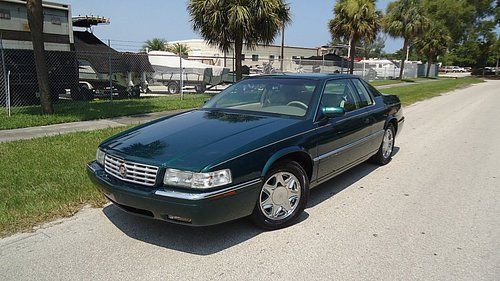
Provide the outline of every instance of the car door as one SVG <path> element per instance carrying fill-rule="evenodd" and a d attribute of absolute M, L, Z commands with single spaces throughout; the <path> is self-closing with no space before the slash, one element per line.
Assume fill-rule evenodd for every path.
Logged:
<path fill-rule="evenodd" d="M 381 144 L 386 121 L 388 113 L 388 109 L 386 105 L 382 100 L 381 93 L 371 85 L 365 81 L 357 79 L 365 87 L 361 89 L 366 90 L 365 95 L 373 100 L 374 104 L 368 106 L 367 114 L 369 114 L 369 118 L 371 118 L 371 132 L 373 136 L 372 138 L 371 149 L 373 150 L 377 150 Z"/>
<path fill-rule="evenodd" d="M 318 126 L 317 133 L 318 154 L 315 160 L 318 161 L 318 180 L 320 181 L 345 168 L 355 161 L 359 155 L 356 151 L 355 147 L 356 142 L 366 137 L 367 133 L 365 129 L 367 125 L 362 117 L 359 116 L 360 102 L 359 96 L 356 92 L 352 83 L 347 79 L 334 79 L 326 82 L 322 95 L 320 103 L 320 107 L 343 107 L 346 112 L 344 116 L 329 119 L 322 117 L 320 113 L 316 121 Z"/>
<path fill-rule="evenodd" d="M 381 143 L 381 139 L 383 135 L 383 131 L 378 128 L 383 127 L 383 121 L 386 118 L 383 116 L 384 108 L 381 104 L 376 104 L 375 100 L 363 83 L 360 79 L 354 78 L 351 81 L 360 99 L 360 106 L 359 115 L 363 120 L 364 124 L 366 125 L 363 129 L 363 134 L 365 137 L 364 141 L 359 143 L 357 153 L 358 151 L 359 158 L 362 158 L 376 150 L 377 150 Z"/>

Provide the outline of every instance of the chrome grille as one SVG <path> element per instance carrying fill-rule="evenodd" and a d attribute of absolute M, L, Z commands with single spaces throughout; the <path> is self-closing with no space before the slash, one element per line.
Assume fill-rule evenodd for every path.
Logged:
<path fill-rule="evenodd" d="M 126 161 L 122 159 L 106 154 L 105 159 L 105 171 L 109 174 L 121 180 L 133 183 L 149 186 L 153 186 L 155 183 L 158 170 L 158 167 L 142 164 Z"/>

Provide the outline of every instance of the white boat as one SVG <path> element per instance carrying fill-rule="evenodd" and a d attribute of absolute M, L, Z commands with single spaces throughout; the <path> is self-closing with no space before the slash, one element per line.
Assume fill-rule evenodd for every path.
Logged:
<path fill-rule="evenodd" d="M 360 63 L 364 63 L 366 66 L 366 68 L 370 68 L 376 71 L 377 73 L 377 79 L 388 79 L 398 77 L 400 69 L 393 61 L 385 59 L 367 59 L 365 60 L 361 60 Z"/>
<path fill-rule="evenodd" d="M 160 83 L 168 87 L 168 93 L 178 93 L 180 89 L 180 81 L 181 73 L 180 69 L 181 65 L 183 70 L 182 75 L 183 81 L 183 85 L 188 86 L 195 86 L 196 92 L 204 92 L 209 85 L 216 85 L 222 83 L 223 77 L 229 73 L 229 69 L 222 67 L 206 64 L 197 61 L 181 58 L 177 55 L 173 53 L 164 51 L 150 51 L 148 54 L 149 61 L 155 71 L 153 75 L 153 82 Z"/>

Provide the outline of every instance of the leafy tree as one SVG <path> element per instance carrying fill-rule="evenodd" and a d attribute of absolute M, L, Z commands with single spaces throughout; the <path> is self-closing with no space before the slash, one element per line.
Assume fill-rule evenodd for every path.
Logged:
<path fill-rule="evenodd" d="M 354 68 L 354 60 L 356 56 L 356 44 L 362 39 L 366 42 L 373 42 L 381 26 L 381 13 L 375 9 L 375 0 L 339 0 L 335 5 L 333 10 L 334 14 L 334 18 L 329 21 L 328 25 L 330 32 L 335 39 L 335 37 L 350 41 L 350 72 L 352 75 Z"/>
<path fill-rule="evenodd" d="M 423 6 L 426 14 L 432 22 L 440 22 L 447 28 L 452 39 L 453 45 L 459 44 L 466 40 L 467 35 L 466 31 L 471 29 L 474 20 L 475 8 L 466 0 L 442 0 L 438 1 L 434 0 L 423 0 Z"/>
<path fill-rule="evenodd" d="M 374 41 L 373 42 L 362 40 L 360 41 L 360 45 L 363 52 L 364 57 L 368 59 L 368 58 L 373 57 L 380 57 L 384 55 L 385 55 L 384 51 L 386 39 L 387 39 L 385 35 L 378 35 Z"/>
<path fill-rule="evenodd" d="M 448 65 L 456 65 L 465 66 L 482 67 L 487 64 L 493 64 L 494 59 L 492 56 L 492 46 L 496 40 L 494 30 L 496 25 L 500 24 L 500 0 L 442 0 L 438 1 L 432 0 L 423 0 L 425 10 L 432 22 L 442 22 L 449 31 L 452 41 L 448 51 L 442 58 L 444 63 Z"/>
<path fill-rule="evenodd" d="M 168 46 L 167 50 L 178 55 L 180 54 L 183 57 L 187 57 L 189 54 L 190 49 L 189 48 L 187 45 L 179 43 L 175 43 L 175 44 Z"/>
<path fill-rule="evenodd" d="M 30 29 L 34 53 L 37 77 L 38 86 L 40 93 L 40 97 L 42 114 L 53 114 L 54 112 L 51 98 L 47 65 L 46 66 L 45 50 L 43 34 L 43 13 L 42 0 L 29 0 L 26 2 L 28 22 Z"/>
<path fill-rule="evenodd" d="M 405 58 L 409 45 L 413 40 L 424 33 L 427 29 L 429 25 L 428 18 L 426 18 L 422 4 L 420 0 L 399 0 L 389 4 L 387 8 L 387 13 L 384 19 L 384 27 L 386 32 L 393 37 L 401 37 L 404 39 L 403 50 L 403 55 L 401 58 L 400 72 L 399 79 L 403 79 L 403 75 Z"/>
<path fill-rule="evenodd" d="M 167 41 L 164 39 L 158 38 L 155 38 L 145 41 L 144 46 L 143 44 L 142 50 L 157 51 L 167 51 L 167 46 L 166 48 Z"/>
<path fill-rule="evenodd" d="M 218 46 L 222 51 L 226 52 L 234 48 L 235 55 L 236 79 L 239 80 L 242 78 L 242 49 L 244 44 L 251 48 L 256 46 L 259 43 L 267 45 L 273 42 L 277 34 L 281 31 L 282 27 L 287 25 L 291 20 L 289 5 L 282 0 L 189 0 L 187 9 L 190 15 L 194 30 L 199 32 L 206 41 L 210 44 Z"/>
<path fill-rule="evenodd" d="M 436 62 L 438 56 L 443 54 L 447 51 L 447 46 L 451 43 L 452 39 L 450 35 L 448 29 L 441 23 L 437 22 L 431 26 L 429 30 L 415 40 L 414 44 L 415 48 L 419 53 L 427 58 L 427 64 L 426 77 L 429 77 L 430 68 L 432 63 Z"/>

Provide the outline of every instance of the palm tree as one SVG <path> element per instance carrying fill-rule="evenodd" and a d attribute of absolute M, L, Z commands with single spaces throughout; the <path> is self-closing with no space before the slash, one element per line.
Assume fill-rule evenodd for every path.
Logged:
<path fill-rule="evenodd" d="M 448 45 L 452 42 L 451 36 L 447 28 L 440 22 L 435 22 L 431 28 L 421 36 L 415 39 L 414 45 L 420 54 L 428 58 L 427 64 L 426 77 L 429 77 L 430 68 L 431 64 L 435 62 L 438 56 L 444 54 L 447 50 Z"/>
<path fill-rule="evenodd" d="M 42 0 L 29 0 L 26 2 L 28 22 L 30 29 L 33 47 L 36 69 L 38 86 L 40 93 L 40 99 L 42 114 L 53 114 L 54 112 L 51 98 L 47 65 L 46 64 L 45 51 L 43 35 L 43 13 Z"/>
<path fill-rule="evenodd" d="M 384 30 L 390 35 L 394 37 L 402 37 L 404 40 L 400 71 L 399 80 L 403 79 L 403 74 L 405 58 L 408 51 L 409 44 L 416 38 L 421 35 L 427 30 L 429 23 L 425 15 L 421 0 L 399 0 L 389 4 L 387 8 L 387 13 L 384 19 Z"/>
<path fill-rule="evenodd" d="M 276 35 L 280 32 L 283 27 L 291 21 L 290 16 L 289 5 L 282 0 L 189 0 L 187 9 L 190 14 L 194 30 L 199 32 L 206 41 L 210 44 L 215 45 L 224 52 L 234 49 L 235 57 L 236 79 L 239 80 L 242 78 L 241 66 L 242 68 L 242 49 L 244 44 L 251 48 L 256 46 L 258 43 L 267 45 L 273 42 Z"/>
<path fill-rule="evenodd" d="M 155 38 L 145 41 L 144 46 L 143 44 L 142 50 L 144 51 L 148 50 L 149 51 L 167 51 L 166 45 L 167 43 L 168 42 L 164 39 L 158 38 Z"/>
<path fill-rule="evenodd" d="M 335 17 L 329 21 L 328 26 L 332 37 L 342 38 L 345 40 L 349 40 L 350 46 L 350 72 L 352 75 L 354 68 L 354 59 L 356 55 L 356 44 L 361 38 L 366 42 L 373 42 L 381 26 L 381 13 L 375 9 L 375 0 L 339 0 L 335 5 L 333 10 Z"/>
<path fill-rule="evenodd" d="M 167 50 L 178 55 L 180 54 L 183 57 L 187 57 L 189 54 L 190 49 L 189 48 L 187 45 L 179 43 L 176 43 L 168 47 Z"/>

